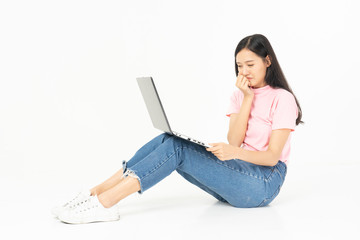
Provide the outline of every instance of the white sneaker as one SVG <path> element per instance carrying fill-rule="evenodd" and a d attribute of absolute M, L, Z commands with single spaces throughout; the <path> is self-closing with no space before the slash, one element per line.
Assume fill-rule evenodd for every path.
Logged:
<path fill-rule="evenodd" d="M 79 202 L 80 202 L 85 199 L 89 198 L 91 193 L 89 190 L 84 190 L 80 192 L 79 192 L 77 196 L 68 202 L 61 206 L 56 207 L 52 209 L 52 214 L 56 217 L 58 217 L 61 213 L 62 212 L 68 208 L 72 207 L 73 206 Z"/>
<path fill-rule="evenodd" d="M 111 221 L 115 221 L 120 219 L 118 208 L 115 204 L 112 208 L 105 208 L 99 201 L 97 196 L 90 196 L 90 197 L 68 208 L 64 211 L 58 216 L 59 220 L 60 220 L 66 223 L 76 224 L 96 222 Z"/>

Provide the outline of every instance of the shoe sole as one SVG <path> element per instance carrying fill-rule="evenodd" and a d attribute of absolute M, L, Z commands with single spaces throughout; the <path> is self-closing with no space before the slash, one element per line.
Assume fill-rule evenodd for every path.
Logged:
<path fill-rule="evenodd" d="M 99 219 L 88 221 L 84 220 L 78 221 L 74 221 L 63 219 L 61 219 L 58 217 L 59 220 L 66 224 L 84 224 L 89 223 L 106 222 L 111 222 L 120 220 L 120 216 L 115 218 L 108 219 L 110 218 Z"/>

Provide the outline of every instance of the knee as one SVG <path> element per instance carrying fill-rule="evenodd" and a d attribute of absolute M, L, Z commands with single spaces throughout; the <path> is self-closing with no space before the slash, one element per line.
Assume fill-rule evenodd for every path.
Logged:
<path fill-rule="evenodd" d="M 177 136 L 167 134 L 170 141 L 170 142 L 176 146 L 182 146 L 185 140 L 181 139 L 183 138 L 175 137 Z"/>
<path fill-rule="evenodd" d="M 173 137 L 173 136 L 165 132 L 161 134 L 159 136 L 157 136 L 163 140 L 161 141 L 162 143 L 166 141 L 168 139 L 172 137 Z"/>
<path fill-rule="evenodd" d="M 172 135 L 167 134 L 169 133 L 163 132 L 165 133 L 162 133 L 158 136 L 160 137 L 167 138 L 171 136 Z"/>

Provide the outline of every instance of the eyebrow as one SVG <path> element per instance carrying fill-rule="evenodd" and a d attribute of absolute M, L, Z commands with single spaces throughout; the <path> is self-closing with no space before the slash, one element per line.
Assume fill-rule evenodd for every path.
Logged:
<path fill-rule="evenodd" d="M 255 60 L 247 60 L 249 61 L 244 61 L 246 62 L 250 62 Z M 238 64 L 241 62 L 236 62 Z"/>

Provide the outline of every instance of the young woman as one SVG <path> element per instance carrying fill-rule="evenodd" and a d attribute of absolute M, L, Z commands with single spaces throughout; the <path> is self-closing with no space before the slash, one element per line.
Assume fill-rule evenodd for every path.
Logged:
<path fill-rule="evenodd" d="M 244 208 L 266 206 L 277 196 L 285 179 L 290 151 L 290 134 L 301 121 L 302 113 L 300 106 L 286 80 L 278 62 L 275 54 L 267 38 L 259 33 L 242 39 L 235 50 L 236 91 L 232 94 L 229 108 L 226 115 L 230 117 L 229 131 L 227 137 L 229 143 L 213 143 L 211 148 L 205 148 L 198 145 L 164 133 L 156 137 L 139 149 L 128 162 L 124 161 L 122 168 L 106 181 L 88 191 L 79 193 L 74 199 L 60 207 L 53 209 L 53 213 L 62 221 L 68 223 L 86 223 L 100 221 L 114 221 L 120 218 L 116 204 L 121 200 L 133 193 L 137 192 L 142 193 L 169 175 L 175 170 L 187 180 L 210 194 L 220 201 L 225 202 L 232 206 Z"/>

